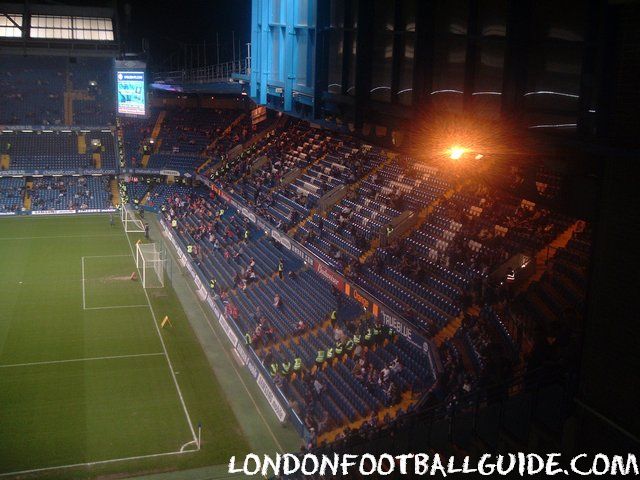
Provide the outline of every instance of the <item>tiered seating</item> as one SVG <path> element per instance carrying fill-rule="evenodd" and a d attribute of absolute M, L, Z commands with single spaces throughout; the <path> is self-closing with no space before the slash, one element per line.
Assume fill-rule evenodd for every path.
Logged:
<path fill-rule="evenodd" d="M 114 92 L 116 91 L 113 59 L 88 57 L 77 57 L 74 62 L 69 62 L 69 77 L 74 91 L 86 92 L 90 99 L 74 100 L 73 105 L 73 119 L 75 125 L 92 126 L 106 126 L 115 124 L 115 105 Z"/>
<path fill-rule="evenodd" d="M 257 134 L 271 127 L 271 121 L 265 120 L 256 125 L 252 125 L 252 120 L 250 115 L 245 114 L 244 118 L 239 122 L 224 135 L 219 134 L 218 129 L 216 132 L 216 141 L 214 146 L 210 146 L 206 151 L 206 155 L 217 159 L 221 158 L 225 155 L 232 149 L 238 145 L 243 144 Z"/>
<path fill-rule="evenodd" d="M 35 211 L 48 210 L 71 210 L 102 209 L 111 208 L 111 193 L 109 189 L 109 179 L 105 177 L 44 177 L 34 179 L 30 192 L 32 200 L 31 209 Z"/>
<path fill-rule="evenodd" d="M 585 297 L 587 286 L 587 271 L 590 246 L 590 235 L 586 233 L 574 237 L 565 248 L 559 250 L 553 258 L 551 267 L 546 271 L 538 282 L 533 283 L 523 295 L 515 301 L 514 312 L 525 324 L 530 334 L 540 329 L 557 334 L 558 324 L 566 328 L 574 329 L 578 327 L 583 314 Z"/>
<path fill-rule="evenodd" d="M 153 110 L 148 118 L 123 118 L 121 122 L 123 134 L 123 144 L 125 155 L 125 161 L 127 166 L 133 168 L 139 168 L 141 165 L 141 161 L 143 154 L 142 145 L 145 140 L 151 137 L 152 132 L 157 119 L 158 112 Z"/>
<path fill-rule="evenodd" d="M 442 344 L 448 378 L 442 385 L 452 391 L 466 391 L 483 376 L 507 370 L 520 359 L 520 331 L 515 332 L 513 315 L 502 294 L 490 295 L 489 274 L 516 253 L 534 254 L 567 227 L 571 220 L 475 179 L 462 179 L 401 156 L 393 156 L 337 134 L 326 135 L 297 120 L 289 120 L 233 160 L 210 173 L 212 179 L 237 201 L 251 206 L 257 214 L 284 230 L 308 219 L 296 228 L 296 236 L 311 251 L 407 319 L 419 329 Z M 365 417 L 399 400 L 399 393 L 432 385 L 429 361 L 401 339 L 388 338 L 363 352 L 350 351 L 346 357 L 314 369 L 317 352 L 329 350 L 343 333 L 348 340 L 371 324 L 359 317 L 360 310 L 328 287 L 298 259 L 253 228 L 229 206 L 184 186 L 153 186 L 148 205 L 169 204 L 168 214 L 178 219 L 177 232 L 184 244 L 195 246 L 193 257 L 205 277 L 213 278 L 220 305 L 246 335 L 268 368 L 274 365 L 275 378 L 308 428 L 320 433 Z M 585 260 L 573 246 L 557 253 L 552 274 L 544 276 L 517 301 L 530 313 L 529 322 L 546 326 L 563 317 L 571 302 L 580 302 L 581 272 L 570 267 Z M 189 156 L 173 151 L 177 134 L 151 158 L 151 168 L 189 169 Z M 383 238 L 389 225 L 405 211 L 419 212 L 420 225 L 397 240 Z M 310 214 L 323 194 L 337 187 L 348 187 L 347 195 L 327 212 Z M 377 379 L 398 356 L 403 372 L 381 387 Z M 301 359 L 306 373 L 280 378 L 280 368 L 296 358 Z M 241 121 L 232 141 L 228 135 L 219 145 L 225 152 L 247 136 Z M 284 186 L 282 178 L 297 169 L 299 176 Z M 339 320 L 328 323 L 326 314 L 336 308 Z M 275 275 L 281 258 L 284 264 L 283 279 Z M 359 355 L 364 359 L 365 372 L 358 371 Z M 198 145 L 199 132 L 187 144 Z M 383 247 L 371 249 L 378 237 Z M 319 387 L 326 395 L 314 394 Z M 249 241 L 242 241 L 247 230 Z"/>
<path fill-rule="evenodd" d="M 149 184 L 142 182 L 126 182 L 126 190 L 129 201 L 136 204 L 135 199 L 139 202 L 141 201 L 149 190 Z"/>
<path fill-rule="evenodd" d="M 22 178 L 4 178 L 0 178 L 0 212 L 4 213 L 17 211 L 21 209 L 23 205 L 23 192 L 25 185 L 25 180 Z"/>
<path fill-rule="evenodd" d="M 363 345 L 346 347 L 337 362 L 327 362 L 322 370 L 315 367 L 318 351 L 328 352 L 340 340 L 348 340 L 358 333 L 363 338 L 371 323 L 358 319 L 361 311 L 359 305 L 336 292 L 288 251 L 280 248 L 252 226 L 226 204 L 205 197 L 206 192 L 191 192 L 185 195 L 169 196 L 167 203 L 167 216 L 178 220 L 176 231 L 184 244 L 194 246 L 193 258 L 207 278 L 214 278 L 221 305 L 251 340 L 251 344 L 259 353 L 266 367 L 272 371 L 285 394 L 294 405 L 299 415 L 317 435 L 399 402 L 402 392 L 428 388 L 434 380 L 429 358 L 402 339 L 389 337 L 386 331 L 362 349 Z M 281 377 L 283 365 L 292 363 L 299 357 L 304 367 L 295 375 Z M 337 310 L 337 320 L 329 324 L 326 320 L 332 310 Z M 247 278 L 248 266 L 254 262 L 255 279 Z M 275 276 L 279 261 L 283 262 L 283 277 Z M 318 398 L 313 392 L 317 387 L 316 380 L 325 392 Z M 278 295 L 282 304 L 276 307 L 274 300 Z M 397 366 L 392 373 L 387 367 L 392 364 Z M 249 238 L 244 242 L 238 241 L 245 238 L 245 229 Z"/>
<path fill-rule="evenodd" d="M 162 140 L 161 147 L 161 152 L 196 156 L 204 153 L 211 141 L 225 129 L 240 113 L 234 110 L 186 109 L 168 110 L 159 136 Z"/>
<path fill-rule="evenodd" d="M 116 161 L 113 133 L 93 130 L 85 133 L 74 131 L 47 131 L 37 130 L 28 132 L 20 131 L 8 133 L 0 131 L 0 144 L 5 148 L 1 149 L 11 156 L 11 169 L 32 171 L 39 170 L 62 170 L 95 168 L 95 163 L 92 156 L 94 152 L 101 154 L 101 169 L 115 169 Z M 86 153 L 78 153 L 78 135 L 85 135 Z M 92 146 L 92 140 L 100 141 L 100 146 Z"/>
<path fill-rule="evenodd" d="M 371 241 L 384 231 L 384 228 L 408 206 L 414 209 L 423 207 L 442 194 L 449 184 L 434 174 L 419 174 L 423 179 L 411 179 L 404 174 L 409 170 L 397 160 L 380 171 L 363 178 L 357 192 L 353 192 L 330 211 L 325 220 L 316 215 L 300 229 L 299 239 L 304 239 L 305 243 L 313 245 L 335 259 L 344 267 L 347 263 L 356 261 L 369 247 Z M 379 164 L 385 157 L 382 152 L 372 149 L 365 156 L 359 155 L 364 161 L 361 170 L 368 171 Z M 324 163 L 324 168 L 338 170 L 335 156 L 326 155 L 331 161 L 331 167 Z M 342 255 L 346 255 L 349 261 L 343 261 Z"/>
<path fill-rule="evenodd" d="M 291 378 L 283 384 L 283 390 L 298 411 L 298 414 L 315 433 L 321 434 L 359 419 L 366 419 L 372 414 L 398 402 L 400 392 L 425 390 L 433 384 L 433 375 L 430 370 L 428 358 L 401 338 L 396 338 L 392 341 L 370 348 L 363 354 L 350 354 L 313 375 Z M 316 350 L 332 343 L 334 331 L 331 327 L 325 331 L 320 331 L 318 335 L 311 334 L 292 341 L 289 348 L 283 345 L 280 351 L 274 353 L 275 347 L 264 356 L 282 361 L 282 349 L 288 355 L 297 355 L 312 362 Z M 320 386 L 322 394 L 318 395 L 316 380 Z"/>
<path fill-rule="evenodd" d="M 64 125 L 64 94 L 69 84 L 72 90 L 80 92 L 86 99 L 74 101 L 74 124 L 89 126 L 106 126 L 114 123 L 115 111 L 113 61 L 106 58 L 58 57 L 3 55 L 0 59 L 1 68 L 0 75 L 0 124 L 41 126 L 46 125 Z"/>
<path fill-rule="evenodd" d="M 260 205 L 265 200 L 267 209 L 272 208 L 270 214 L 274 221 L 290 221 L 287 216 L 298 207 L 292 208 L 283 203 L 282 210 L 278 210 L 276 203 L 279 199 L 261 198 L 267 196 L 269 190 L 277 187 L 284 176 L 297 168 L 302 169 L 309 166 L 326 153 L 332 138 L 299 121 L 290 121 L 288 124 L 262 139 L 232 165 L 226 165 L 223 170 L 225 174 L 224 179 L 226 183 L 235 182 L 236 192 L 248 202 Z M 320 188 L 313 185 L 297 184 L 280 192 L 303 208 L 303 215 L 307 214 L 309 208 L 320 196 Z M 257 161 L 264 162 L 260 165 L 254 165 Z"/>
<path fill-rule="evenodd" d="M 13 125 L 62 125 L 64 117 L 63 94 L 66 82 L 65 65 L 59 58 L 51 57 L 28 57 L 8 55 L 3 55 L 0 59 L 0 63 L 3 67 L 0 71 L 0 98 L 2 105 L 0 112 L 0 124 Z"/>
<path fill-rule="evenodd" d="M 425 166 L 408 158 L 401 157 L 384 168 L 373 178 L 365 179 L 362 186 L 363 191 L 369 195 L 377 196 L 377 200 L 385 204 L 390 204 L 399 210 L 419 210 L 427 206 L 452 186 L 436 169 Z"/>
<path fill-rule="evenodd" d="M 147 165 L 147 168 L 176 170 L 182 172 L 192 172 L 204 161 L 199 157 L 182 155 L 168 154 L 152 154 Z"/>
<path fill-rule="evenodd" d="M 168 110 L 157 139 L 156 147 L 152 146 L 148 151 L 151 155 L 146 167 L 152 169 L 162 169 L 177 170 L 181 172 L 192 172 L 204 162 L 202 155 L 211 155 L 220 150 L 210 151 L 208 147 L 229 125 L 240 113 L 234 110 L 188 109 Z M 143 154 L 143 141 L 151 136 L 157 117 L 157 113 L 153 113 L 149 119 L 127 119 L 122 121 L 125 157 L 129 166 L 140 168 Z M 233 138 L 239 141 L 250 136 L 250 131 L 233 131 Z"/>
<path fill-rule="evenodd" d="M 150 188 L 147 202 L 147 206 L 153 208 L 157 208 L 166 202 L 167 198 L 176 194 L 183 195 L 191 191 L 191 187 L 176 183 L 172 184 L 156 183 Z"/>

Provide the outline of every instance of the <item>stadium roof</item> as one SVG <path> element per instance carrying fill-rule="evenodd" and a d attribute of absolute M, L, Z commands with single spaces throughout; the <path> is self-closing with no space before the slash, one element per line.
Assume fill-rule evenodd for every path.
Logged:
<path fill-rule="evenodd" d="M 108 5 L 113 2 L 93 2 L 69 2 L 64 4 L 56 2 L 42 3 L 0 3 L 0 52 L 5 53 L 60 55 L 115 55 L 119 50 L 118 19 L 116 10 Z"/>

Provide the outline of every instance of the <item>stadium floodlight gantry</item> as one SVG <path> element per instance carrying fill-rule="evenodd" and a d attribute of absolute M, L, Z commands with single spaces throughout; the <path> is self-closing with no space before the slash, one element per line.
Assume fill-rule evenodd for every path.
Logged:
<path fill-rule="evenodd" d="M 143 233 L 145 230 L 144 223 L 137 216 L 135 210 L 131 205 L 125 204 L 121 210 L 121 219 L 126 233 Z"/>
<path fill-rule="evenodd" d="M 145 244 L 140 242 L 136 244 L 136 265 L 140 273 L 143 288 L 160 288 L 164 287 L 164 268 L 165 260 L 164 256 L 155 243 L 151 243 Z"/>

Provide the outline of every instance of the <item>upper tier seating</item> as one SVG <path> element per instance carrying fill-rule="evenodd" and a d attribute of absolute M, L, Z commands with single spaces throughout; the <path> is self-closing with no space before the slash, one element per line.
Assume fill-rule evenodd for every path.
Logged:
<path fill-rule="evenodd" d="M 61 170 L 97 168 L 93 158 L 93 153 L 99 153 L 101 158 L 101 169 L 116 169 L 116 159 L 114 138 L 112 133 L 95 130 L 88 132 L 66 131 L 47 131 L 37 130 L 28 132 L 16 131 L 10 133 L 0 132 L 0 153 L 5 153 L 9 155 L 11 160 L 10 169 L 33 171 L 38 170 Z M 79 153 L 79 144 L 82 140 L 79 136 L 84 138 L 86 153 Z M 100 146 L 93 146 L 92 141 L 99 141 Z"/>
<path fill-rule="evenodd" d="M 66 90 L 78 92 L 73 103 L 73 124 L 83 126 L 102 126 L 113 125 L 115 120 L 115 91 L 112 59 L 102 58 L 0 55 L 0 105 L 0 124 L 40 126 L 51 125 L 64 125 L 65 114 L 64 107 L 64 94 Z"/>
<path fill-rule="evenodd" d="M 123 136 L 123 143 L 126 166 L 130 168 L 139 168 L 141 165 L 141 161 L 143 154 L 142 146 L 144 141 L 150 138 L 158 115 L 158 111 L 152 110 L 148 118 L 123 118 L 121 121 Z"/>
<path fill-rule="evenodd" d="M 189 155 L 203 155 L 214 138 L 222 132 L 240 113 L 235 110 L 189 109 L 180 109 L 178 110 L 168 110 L 159 135 L 161 140 L 160 150 L 167 153 Z"/>

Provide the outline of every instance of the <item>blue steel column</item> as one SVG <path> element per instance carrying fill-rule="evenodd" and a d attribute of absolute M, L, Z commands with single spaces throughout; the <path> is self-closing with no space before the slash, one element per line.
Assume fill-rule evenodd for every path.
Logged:
<path fill-rule="evenodd" d="M 319 118 L 321 109 L 321 101 L 323 93 L 328 91 L 328 67 L 329 63 L 330 29 L 330 0 L 318 0 L 316 4 L 316 11 L 315 34 L 316 38 L 315 45 L 315 63 L 313 83 L 314 93 L 314 100 L 312 118 Z"/>
<path fill-rule="evenodd" d="M 260 49 L 261 38 L 260 35 L 260 29 L 258 23 L 259 13 L 260 15 L 259 6 L 260 0 L 253 0 L 252 3 L 251 28 L 252 35 L 251 42 L 251 62 L 250 69 L 251 67 L 250 80 L 250 97 L 257 101 L 257 89 L 258 81 L 261 69 L 260 60 L 261 60 Z"/>
<path fill-rule="evenodd" d="M 252 57 L 251 64 L 250 87 L 250 93 L 253 100 L 260 104 L 266 104 L 267 98 L 267 84 L 269 72 L 269 60 L 270 42 L 269 33 L 270 29 L 269 24 L 269 0 L 252 0 L 252 40 L 251 53 Z"/>
<path fill-rule="evenodd" d="M 285 21 L 286 28 L 285 33 L 284 58 L 284 77 L 285 81 L 284 94 L 284 111 L 288 112 L 292 110 L 293 106 L 293 89 L 296 76 L 296 71 L 294 61 L 295 40 L 296 40 L 294 0 L 286 0 Z"/>
<path fill-rule="evenodd" d="M 260 88 L 259 103 L 263 105 L 267 103 L 267 89 L 270 66 L 270 53 L 272 50 L 271 40 L 269 37 L 270 30 L 269 21 L 269 0 L 256 0 L 261 2 L 261 21 L 259 53 L 260 59 Z"/>

